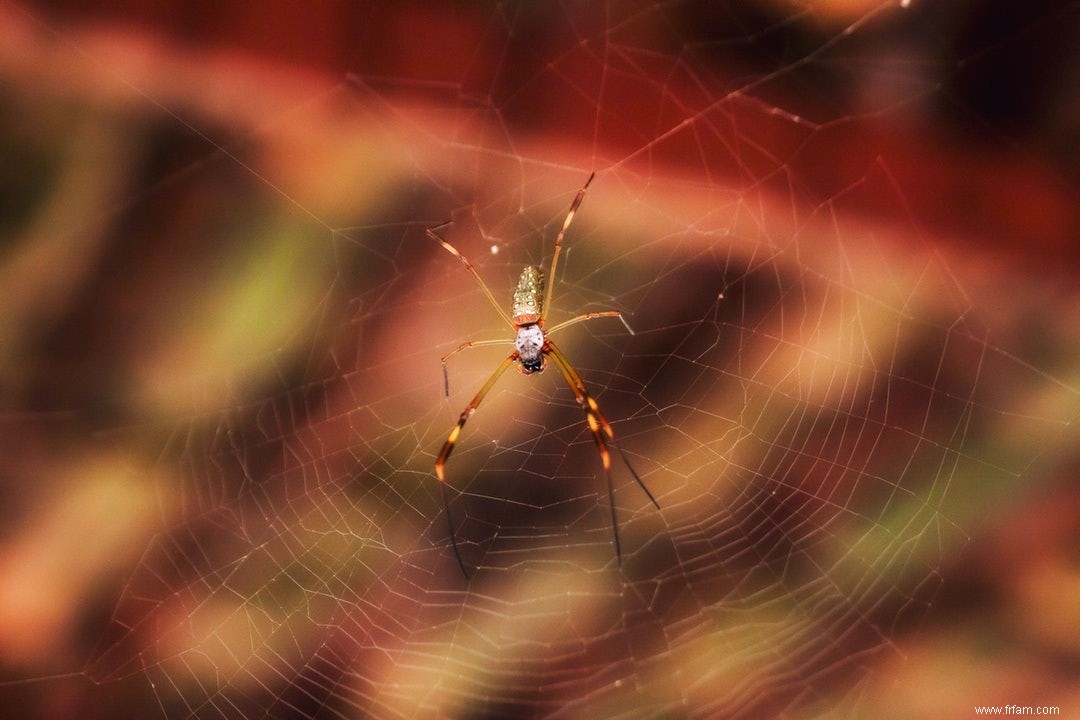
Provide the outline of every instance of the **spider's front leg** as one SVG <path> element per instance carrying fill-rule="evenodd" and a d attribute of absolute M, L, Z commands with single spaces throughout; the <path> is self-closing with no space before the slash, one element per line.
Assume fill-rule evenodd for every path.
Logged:
<path fill-rule="evenodd" d="M 480 405 L 485 397 L 501 376 L 519 357 L 516 351 L 509 355 L 503 360 L 489 379 L 461 413 L 457 422 L 449 434 L 435 462 L 435 472 L 442 488 L 442 492 L 452 543 L 459 566 L 467 581 L 469 576 L 459 552 L 446 489 L 444 467 L 467 420 Z"/>
<path fill-rule="evenodd" d="M 551 356 L 563 375 L 585 413 L 588 426 L 600 454 L 607 483 L 615 549 L 618 561 L 621 566 L 621 548 L 610 467 L 610 454 L 607 443 L 613 440 L 613 430 L 600 410 L 599 405 L 589 392 L 577 371 L 554 343 L 549 339 L 545 344 L 545 352 Z M 659 511 L 659 504 L 619 448 L 620 456 L 638 484 Z"/>

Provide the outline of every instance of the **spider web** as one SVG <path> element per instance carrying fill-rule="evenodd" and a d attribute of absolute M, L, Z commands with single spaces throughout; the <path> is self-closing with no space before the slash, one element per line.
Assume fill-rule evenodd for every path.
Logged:
<path fill-rule="evenodd" d="M 973 543 L 1075 460 L 1076 285 L 1056 262 L 1077 231 L 1075 186 L 1009 117 L 979 103 L 967 70 L 992 65 L 1034 36 L 1050 39 L 1076 16 L 1051 7 L 964 45 L 955 14 L 929 3 L 872 3 L 842 10 L 809 3 L 705 4 L 658 1 L 622 5 L 536 4 L 355 9 L 302 31 L 349 37 L 351 52 L 323 73 L 108 22 L 68 24 L 42 12 L 4 4 L 4 74 L 17 91 L 4 110 L 14 168 L 35 168 L 8 211 L 4 298 L 5 489 L 12 498 L 3 587 L 4 694 L 25 714 L 223 718 L 438 717 L 750 717 L 906 713 L 903 667 L 928 633 L 974 602 L 955 592 Z M 522 265 L 546 267 L 570 201 L 593 169 L 598 173 L 567 236 L 549 323 L 590 311 L 620 310 L 635 333 L 608 317 L 567 328 L 557 339 L 613 425 L 617 444 L 658 500 L 658 511 L 618 460 L 612 466 L 623 557 L 615 558 L 606 485 L 582 411 L 557 372 L 505 375 L 466 426 L 446 468 L 456 535 L 471 581 L 459 573 L 432 464 L 455 419 L 508 350 L 483 346 L 453 356 L 445 398 L 439 358 L 465 341 L 510 338 L 471 276 L 423 232 L 437 223 L 507 305 Z"/>

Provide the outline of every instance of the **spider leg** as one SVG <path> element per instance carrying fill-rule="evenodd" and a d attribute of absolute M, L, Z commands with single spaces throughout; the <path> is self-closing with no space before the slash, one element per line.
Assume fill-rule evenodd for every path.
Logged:
<path fill-rule="evenodd" d="M 658 510 L 659 504 L 618 446 L 614 444 L 612 428 L 602 414 L 596 401 L 592 398 L 577 371 L 557 346 L 549 339 L 548 344 L 549 351 L 561 370 L 565 367 L 563 373 L 587 415 L 591 413 L 595 415 L 599 424 L 607 438 L 619 452 L 620 456 L 640 487 Z"/>
<path fill-rule="evenodd" d="M 513 344 L 515 340 L 509 339 L 495 339 L 491 340 L 472 341 L 464 343 L 444 356 L 441 360 L 444 378 L 444 392 L 447 397 L 449 396 L 449 391 L 448 368 L 447 363 L 448 359 L 459 352 L 470 348 L 477 347 L 505 344 Z"/>
<path fill-rule="evenodd" d="M 563 375 L 585 413 L 588 426 L 593 435 L 595 443 L 599 451 L 608 487 L 609 501 L 617 560 L 621 566 L 621 549 L 610 468 L 610 453 L 608 449 L 608 441 L 612 441 L 623 461 L 639 485 L 655 506 L 659 509 L 658 503 L 620 449 L 613 442 L 613 430 L 600 411 L 598 403 L 591 396 L 577 371 L 554 343 L 549 339 L 546 343 L 546 351 L 552 358 Z"/>
<path fill-rule="evenodd" d="M 450 224 L 451 220 L 432 228 L 428 228 L 425 233 L 432 239 L 440 243 L 444 249 L 459 259 L 465 267 L 473 276 L 489 301 L 499 314 L 512 328 L 516 327 L 509 316 L 496 299 L 473 265 L 452 245 L 439 235 L 436 231 Z"/>
<path fill-rule="evenodd" d="M 633 330 L 626 320 L 619 311 L 602 311 L 600 312 L 589 312 L 557 324 L 551 328 L 545 330 L 545 334 L 549 335 L 559 330 L 575 324 L 595 318 L 610 317 L 618 317 L 631 336 L 635 334 Z"/>
<path fill-rule="evenodd" d="M 468 419 L 479 406 L 485 397 L 501 376 L 519 356 L 515 350 L 502 361 L 488 380 L 462 412 L 456 424 L 449 434 L 435 462 L 435 471 L 442 488 L 443 500 L 453 547 L 458 564 L 467 581 L 469 576 L 459 552 L 454 525 L 450 512 L 449 501 L 445 483 L 444 466 L 453 449 L 463 427 Z"/>
<path fill-rule="evenodd" d="M 543 305 L 543 315 L 541 323 L 550 310 L 556 278 L 555 274 L 565 234 L 571 224 L 588 188 L 595 176 L 595 172 L 592 172 L 573 200 L 561 230 L 557 235 L 548 278 L 547 288 Z"/>

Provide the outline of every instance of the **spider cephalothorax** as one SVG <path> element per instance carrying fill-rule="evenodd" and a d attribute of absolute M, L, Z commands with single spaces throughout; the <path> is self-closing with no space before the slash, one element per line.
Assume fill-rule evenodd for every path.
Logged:
<path fill-rule="evenodd" d="M 546 365 L 543 351 L 545 340 L 544 332 L 537 322 L 533 324 L 518 326 L 515 341 L 515 346 L 521 370 L 525 375 L 543 371 Z"/>
<path fill-rule="evenodd" d="M 598 403 L 589 393 L 580 376 L 560 350 L 550 339 L 550 335 L 565 327 L 598 317 L 618 317 L 632 335 L 632 330 L 618 311 L 588 312 L 558 324 L 546 332 L 543 328 L 546 312 L 551 304 L 553 282 L 544 294 L 543 274 L 536 266 L 527 266 L 523 271 L 514 292 L 511 316 L 506 314 L 471 263 L 453 246 L 436 233 L 437 228 L 428 229 L 427 233 L 462 262 L 477 281 L 485 296 L 516 333 L 514 340 L 492 340 L 472 341 L 463 344 L 442 358 L 445 393 L 450 394 L 446 360 L 457 352 L 473 347 L 513 342 L 515 348 L 503 361 L 461 414 L 436 459 L 435 470 L 441 486 L 453 546 L 461 572 L 468 578 L 457 544 L 446 491 L 444 467 L 466 421 L 479 406 L 501 375 L 516 361 L 523 375 L 542 372 L 549 356 L 559 369 L 586 415 L 587 424 L 599 451 L 608 486 L 609 502 L 617 558 L 622 562 L 610 469 L 610 455 L 607 444 L 614 442 L 612 428 L 600 411 Z M 594 176 L 592 173 L 576 196 L 556 238 L 549 276 L 554 278 L 565 234 Z M 642 489 L 658 509 L 659 505 L 624 456 L 625 463 Z"/>

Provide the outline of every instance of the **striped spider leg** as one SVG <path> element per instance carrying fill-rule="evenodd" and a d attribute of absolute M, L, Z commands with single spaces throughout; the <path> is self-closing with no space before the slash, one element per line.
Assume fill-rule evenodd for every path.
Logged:
<path fill-rule="evenodd" d="M 586 415 L 586 421 L 599 453 L 606 478 L 617 561 L 621 564 L 621 550 L 611 474 L 609 444 L 615 447 L 613 430 L 576 370 L 550 338 L 554 332 L 594 318 L 618 317 L 631 335 L 633 331 L 619 311 L 605 311 L 584 313 L 545 330 L 544 323 L 551 304 L 555 274 L 565 235 L 595 175 L 592 173 L 575 197 L 556 239 L 549 271 L 550 282 L 545 293 L 543 276 L 539 268 L 531 266 L 524 267 L 514 292 L 511 314 L 506 314 L 473 265 L 437 232 L 444 224 L 427 230 L 427 234 L 458 259 L 472 275 L 493 307 L 515 332 L 515 338 L 466 342 L 442 358 L 445 395 L 449 395 L 447 360 L 458 352 L 474 347 L 513 343 L 514 347 L 462 412 L 446 440 L 435 462 L 435 473 L 440 482 L 452 544 L 459 567 L 468 581 L 469 575 L 459 551 L 446 488 L 444 467 L 466 422 L 506 370 L 513 365 L 524 375 L 543 372 L 549 357 L 557 366 Z M 636 481 L 657 509 L 658 503 L 620 449 L 619 454 Z"/>

